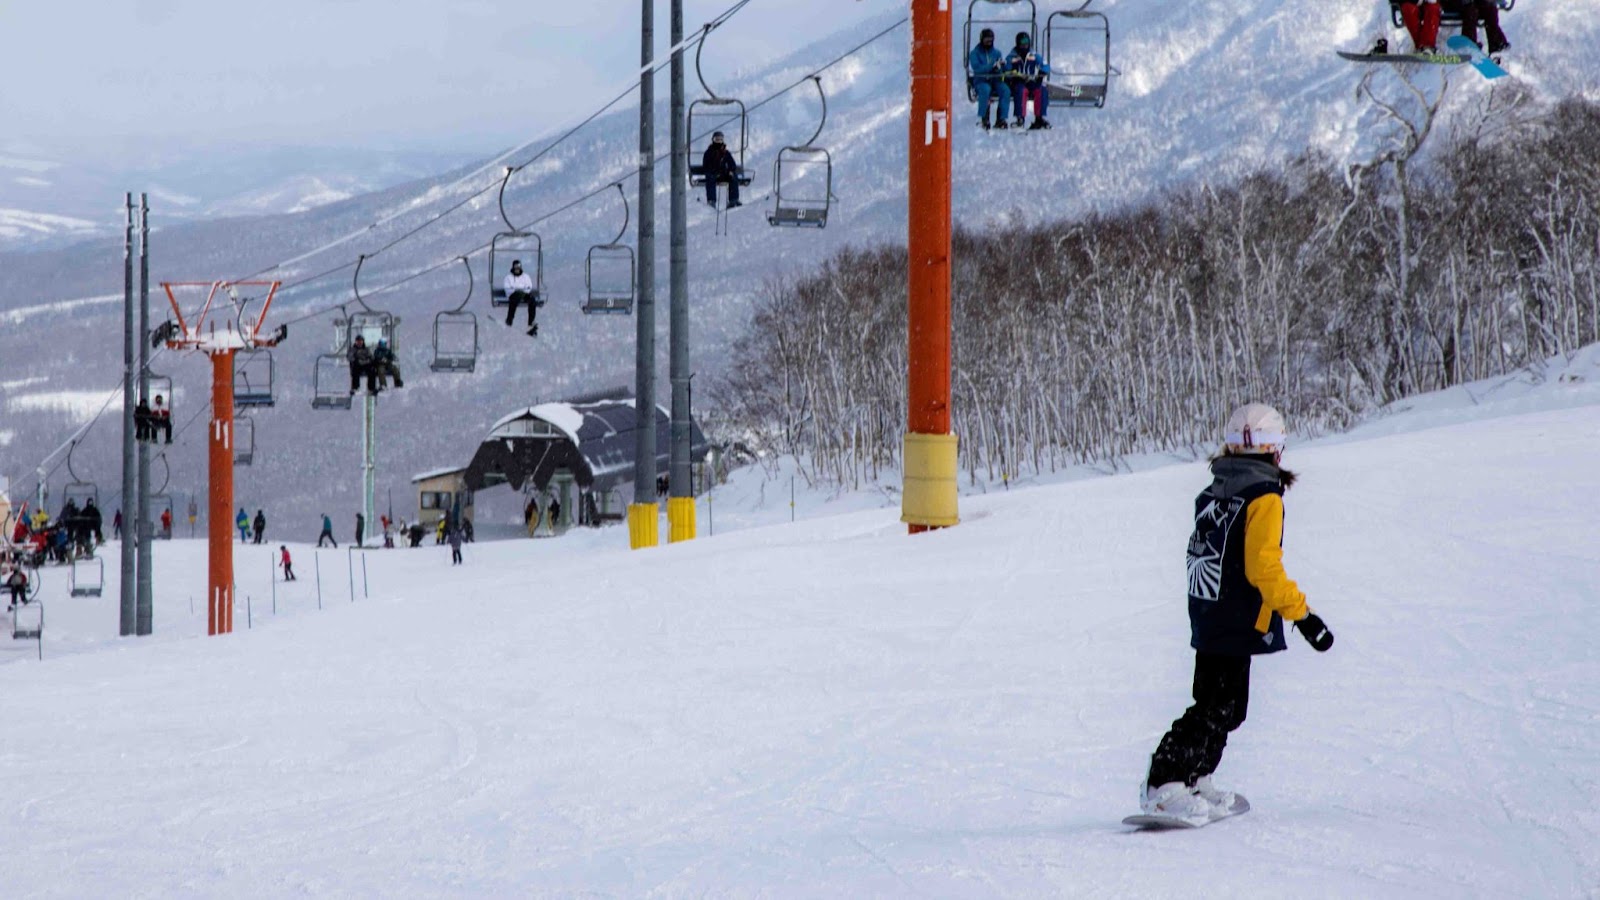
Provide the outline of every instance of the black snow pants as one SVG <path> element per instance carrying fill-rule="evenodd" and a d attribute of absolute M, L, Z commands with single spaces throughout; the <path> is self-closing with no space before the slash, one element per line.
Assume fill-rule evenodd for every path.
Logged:
<path fill-rule="evenodd" d="M 1153 787 L 1177 780 L 1193 786 L 1199 778 L 1213 773 L 1219 764 L 1230 732 L 1238 728 L 1246 720 L 1251 656 L 1228 656 L 1196 651 L 1192 693 L 1194 702 L 1163 737 L 1152 758 L 1147 783 Z"/>

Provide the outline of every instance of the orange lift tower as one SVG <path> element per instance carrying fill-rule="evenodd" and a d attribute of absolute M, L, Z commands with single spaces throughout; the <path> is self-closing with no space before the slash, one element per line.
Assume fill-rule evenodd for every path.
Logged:
<path fill-rule="evenodd" d="M 910 0 L 911 40 L 909 150 L 908 431 L 905 437 L 902 516 L 912 534 L 957 524 L 957 436 L 951 433 L 951 130 L 953 34 L 951 0 Z"/>
<path fill-rule="evenodd" d="M 265 339 L 259 334 L 281 282 L 271 281 L 219 282 L 162 282 L 176 318 L 176 328 L 169 324 L 164 330 L 167 346 L 176 350 L 197 350 L 210 356 L 212 364 L 212 415 L 208 432 L 209 520 L 208 635 L 229 634 L 233 628 L 233 512 L 234 360 L 237 350 L 276 346 L 286 334 L 284 326 Z M 257 304 L 257 297 L 241 296 L 241 289 L 265 295 Z M 190 300 L 192 312 L 187 317 L 180 296 Z M 194 302 L 203 294 L 203 305 Z"/>

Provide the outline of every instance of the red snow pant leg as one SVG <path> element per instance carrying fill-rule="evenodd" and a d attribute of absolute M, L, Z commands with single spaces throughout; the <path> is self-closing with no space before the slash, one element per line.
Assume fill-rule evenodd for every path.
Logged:
<path fill-rule="evenodd" d="M 1436 50 L 1441 14 L 1441 9 L 1437 2 L 1422 3 L 1420 13 L 1417 3 L 1403 3 L 1400 8 L 1404 24 L 1413 40 L 1415 49 L 1419 52 L 1426 50 L 1431 51 Z"/>
<path fill-rule="evenodd" d="M 1164 736 L 1152 757 L 1146 783 L 1153 787 L 1179 780 L 1191 786 L 1201 777 L 1211 774 L 1219 765 L 1229 734 L 1245 721 L 1247 711 L 1251 657 L 1219 655 L 1197 651 L 1192 692 L 1194 702 Z"/>

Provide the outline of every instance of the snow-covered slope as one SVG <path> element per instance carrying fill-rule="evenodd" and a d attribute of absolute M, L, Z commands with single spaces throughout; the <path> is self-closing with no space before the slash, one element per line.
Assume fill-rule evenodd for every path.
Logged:
<path fill-rule="evenodd" d="M 349 555 L 295 545 L 301 581 L 278 586 L 273 616 L 267 548 L 241 548 L 239 632 L 230 637 L 181 639 L 203 630 L 201 542 L 158 543 L 157 638 L 116 642 L 114 584 L 101 599 L 65 599 L 59 578 L 49 586 L 46 662 L 18 642 L 0 690 L 8 896 L 85 896 L 132 890 L 164 895 L 547 896 L 1580 897 L 1600 883 L 1600 790 L 1592 766 L 1600 741 L 1599 616 L 1591 544 L 1600 524 L 1600 404 L 1591 360 L 1519 400 L 1523 406 L 1582 406 L 1485 418 L 1460 394 L 1384 420 L 1388 436 L 1293 446 L 1286 461 L 1304 477 L 1288 496 L 1287 566 L 1339 638 L 1326 656 L 1302 645 L 1257 662 L 1248 721 L 1232 739 L 1218 779 L 1249 794 L 1254 812 L 1196 833 L 1130 834 L 1121 825 L 1155 740 L 1189 700 L 1182 551 L 1201 463 L 965 499 L 961 527 L 909 539 L 888 508 L 752 529 L 631 553 L 620 528 L 551 540 L 478 543 L 454 569 L 443 547 Z M 718 515 L 788 513 L 784 484 L 714 493 Z M 1460 423 L 1417 431 L 1418 416 L 1449 411 Z"/>

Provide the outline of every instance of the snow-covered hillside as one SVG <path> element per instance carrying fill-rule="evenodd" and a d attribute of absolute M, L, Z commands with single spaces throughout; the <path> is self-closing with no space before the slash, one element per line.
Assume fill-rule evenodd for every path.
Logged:
<path fill-rule="evenodd" d="M 156 638 L 116 642 L 114 586 L 100 599 L 65 599 L 59 579 L 50 584 L 44 663 L 22 642 L 5 651 L 0 779 L 9 896 L 170 895 L 549 896 L 1581 897 L 1600 885 L 1600 791 L 1592 764 L 1600 744 L 1600 611 L 1593 572 L 1600 486 L 1600 369 L 1587 357 L 1533 391 L 1507 381 L 1427 398 L 1373 426 L 1386 435 L 1293 445 L 1285 461 L 1304 478 L 1288 495 L 1287 566 L 1339 638 L 1326 656 L 1301 644 L 1256 664 L 1249 719 L 1231 741 L 1218 779 L 1249 794 L 1255 811 L 1196 833 L 1132 834 L 1122 826 L 1155 740 L 1186 704 L 1190 671 L 1181 556 L 1202 463 L 966 498 L 960 527 L 910 539 L 891 507 L 737 531 L 653 551 L 627 552 L 622 529 L 467 546 L 465 567 L 451 568 L 444 548 L 367 552 L 365 574 L 346 554 L 294 545 L 301 581 L 271 589 L 267 548 L 241 548 L 239 633 L 202 638 L 203 544 L 185 540 L 157 544 Z M 745 483 L 712 494 L 719 522 L 788 515 L 786 485 Z"/>
<path fill-rule="evenodd" d="M 1101 0 L 1113 31 L 1112 62 L 1118 69 L 1105 110 L 1055 112 L 1053 133 L 1002 135 L 955 129 L 956 219 L 971 228 L 1076 214 L 1148 198 L 1165 187 L 1277 163 L 1316 148 L 1342 160 L 1364 153 L 1355 87 L 1361 70 L 1332 55 L 1335 46 L 1360 46 L 1388 28 L 1384 3 L 1345 5 L 1334 12 L 1317 0 L 1173 3 L 1162 0 Z M 580 313 L 585 252 L 614 235 L 624 212 L 606 185 L 630 178 L 637 159 L 636 113 L 623 106 L 512 179 L 505 204 L 518 224 L 546 215 L 595 190 L 600 196 L 542 222 L 548 297 L 537 342 L 498 324 L 484 302 L 485 260 L 474 257 L 483 350 L 475 376 L 423 374 L 383 400 L 379 490 L 405 496 L 410 473 L 466 462 L 489 424 L 512 408 L 633 384 L 634 322 Z M 811 135 L 819 108 L 808 84 L 750 115 L 752 202 L 731 217 L 731 234 L 719 237 L 704 205 L 690 206 L 692 365 L 704 386 L 726 365 L 726 346 L 744 330 L 751 305 L 768 277 L 804 270 L 843 245 L 901 241 L 904 235 L 907 35 L 903 26 L 824 74 L 830 117 L 820 140 L 834 151 L 837 204 L 826 231 L 772 230 L 762 218 L 774 152 Z M 495 166 L 485 171 L 457 181 L 467 170 L 296 214 L 179 224 L 173 200 L 156 201 L 152 280 L 239 277 L 353 233 L 361 237 L 272 272 L 290 282 L 332 269 L 332 274 L 281 295 L 279 317 L 296 318 L 352 300 L 349 265 L 494 182 Z M 331 341 L 327 317 L 297 322 L 277 357 L 283 400 L 257 418 L 258 462 L 242 483 L 251 503 L 312 529 L 319 504 L 353 511 L 359 446 L 355 417 L 310 410 L 312 361 Z M 368 291 L 437 264 L 443 268 L 373 300 L 402 317 L 400 354 L 409 374 L 425 370 L 433 315 L 459 302 L 466 285 L 454 256 L 482 246 L 502 227 L 492 189 L 447 218 L 368 260 L 362 276 Z M 110 388 L 121 356 L 119 308 L 110 304 L 31 320 L 27 329 L 0 330 L 0 382 L 47 377 L 31 394 Z M 1600 0 L 1576 0 L 1560 5 L 1528 2 L 1505 18 L 1516 50 L 1508 62 L 1518 79 L 1550 98 L 1593 89 L 1600 76 L 1588 50 L 1600 36 Z M 0 310 L 121 293 L 122 245 L 119 237 L 65 251 L 0 255 Z M 845 25 L 837 36 L 778 60 L 752 60 L 719 52 L 715 37 L 704 57 L 707 80 L 720 92 L 755 103 L 897 21 L 899 12 Z M 0 472 L 19 484 L 78 421 L 40 415 L 39 401 L 5 396 L 4 414 L 20 417 L 15 457 L 0 461 Z M 111 428 L 100 428 L 80 446 L 77 458 L 96 480 L 113 483 L 117 456 Z M 201 443 L 192 435 L 171 451 L 177 490 L 197 490 L 205 477 Z M 158 364 L 191 399 L 205 396 L 209 369 L 195 358 Z M 1468 117 L 1489 88 L 1473 71 L 1454 71 L 1453 117 Z M 666 164 L 658 166 L 658 298 L 666 298 Z M 666 315 L 658 309 L 660 363 L 665 372 Z M 663 76 L 659 134 L 667 126 Z M 1041 16 L 1069 4 L 1040 3 Z"/>

